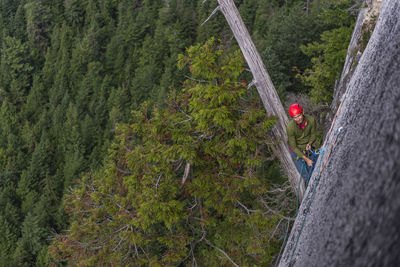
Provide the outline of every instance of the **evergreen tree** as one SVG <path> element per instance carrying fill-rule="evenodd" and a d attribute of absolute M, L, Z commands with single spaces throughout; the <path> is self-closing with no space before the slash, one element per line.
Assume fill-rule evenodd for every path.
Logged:
<path fill-rule="evenodd" d="M 15 14 L 12 27 L 12 32 L 13 36 L 22 41 L 26 41 L 27 37 L 26 26 L 26 21 L 24 5 L 22 2 L 18 7 L 18 8 Z"/>
<path fill-rule="evenodd" d="M 31 49 L 30 50 L 33 59 L 33 63 L 40 68 L 43 62 L 43 58 L 50 43 L 50 38 L 49 34 L 51 27 L 51 8 L 46 4 L 46 0 L 33 0 L 24 5 L 25 11 L 26 16 L 27 34 Z"/>
<path fill-rule="evenodd" d="M 104 170 L 85 177 L 73 193 L 68 196 L 68 210 L 73 219 L 69 233 L 56 236 L 56 241 L 50 248 L 50 253 L 55 261 L 66 261 L 70 264 L 95 265 L 99 264 L 122 265 L 174 265 L 194 263 L 204 266 L 226 265 L 235 262 L 241 265 L 267 264 L 280 243 L 273 234 L 269 235 L 279 220 L 280 214 L 270 214 L 264 205 L 268 187 L 267 179 L 256 172 L 263 165 L 263 157 L 270 153 L 264 142 L 265 135 L 274 124 L 274 118 L 268 118 L 263 111 L 260 101 L 252 97 L 239 79 L 243 69 L 243 61 L 239 51 L 228 54 L 216 49 L 217 45 L 213 39 L 204 44 L 189 48 L 186 56 L 180 56 L 179 65 L 183 67 L 188 64 L 194 79 L 186 80 L 185 89 L 182 93 L 171 92 L 167 109 L 150 108 L 149 104 L 142 104 L 140 110 L 134 111 L 132 124 L 120 124 L 118 135 Z M 193 80 L 204 80 L 203 84 Z"/>
<path fill-rule="evenodd" d="M 298 75 L 304 84 L 311 87 L 310 95 L 314 102 L 328 104 L 332 101 L 333 92 L 333 88 L 336 80 L 340 78 L 340 74 L 346 57 L 348 45 L 350 41 L 354 23 L 354 16 L 345 10 L 353 3 L 350 1 L 341 1 L 337 3 L 335 1 L 329 8 L 325 9 L 319 19 L 321 23 L 333 28 L 323 32 L 319 42 L 315 42 L 300 46 L 302 52 L 311 58 L 312 67 L 308 68 L 302 73 Z"/>
<path fill-rule="evenodd" d="M 83 26 L 84 22 L 85 14 L 86 9 L 85 8 L 86 0 L 65 0 L 67 1 L 64 1 L 65 12 L 64 10 L 65 17 L 70 26 L 75 29 L 79 32 L 79 29 Z"/>
<path fill-rule="evenodd" d="M 304 3 L 295 4 L 294 6 L 289 8 L 285 6 L 277 10 L 275 14 L 264 31 L 264 41 L 265 49 L 262 53 L 262 57 L 271 75 L 274 85 L 279 89 L 281 97 L 285 91 L 293 91 L 297 92 L 305 91 L 304 87 L 295 77 L 298 72 L 310 66 L 309 58 L 300 51 L 300 46 L 316 40 L 321 32 L 321 27 L 317 20 L 317 16 L 321 12 L 317 0 L 313 6 L 312 12 L 307 14 L 304 8 Z"/>
<path fill-rule="evenodd" d="M 13 254 L 15 250 L 15 244 L 17 243 L 18 237 L 18 229 L 12 224 L 7 221 L 4 216 L 0 215 L 0 233 L 1 231 L 0 240 L 0 265 L 5 266 L 11 262 L 13 258 Z"/>
<path fill-rule="evenodd" d="M 12 28 L 12 22 L 14 15 L 16 11 L 20 5 L 21 4 L 19 3 L 24 1 L 14 0 L 1 0 L 0 3 L 0 9 L 2 25 L 4 28 L 2 26 L 2 33 L 8 36 L 10 35 L 10 31 Z"/>
<path fill-rule="evenodd" d="M 17 192 L 22 200 L 21 208 L 23 213 L 26 214 L 30 211 L 32 211 L 35 204 L 39 199 L 43 186 L 42 182 L 47 175 L 51 175 L 54 171 L 50 160 L 52 157 L 52 149 L 50 141 L 48 136 L 46 132 L 44 132 L 39 143 L 32 154 L 31 161 L 28 168 L 22 172 L 21 178 L 19 182 Z"/>
<path fill-rule="evenodd" d="M 15 250 L 20 230 L 19 231 L 18 225 L 20 224 L 21 216 L 18 207 L 18 201 L 15 197 L 15 194 L 12 180 L 8 179 L 7 175 L 2 171 L 2 189 L 0 193 L 0 257 L 0 265 L 5 266 L 12 261 L 12 257 Z"/>
<path fill-rule="evenodd" d="M 48 97 L 47 96 L 47 91 L 43 84 L 41 80 L 42 76 L 41 78 L 38 74 L 33 77 L 33 83 L 28 95 L 27 98 L 24 108 L 24 112 L 27 119 L 32 123 L 36 122 L 40 119 L 39 118 L 43 111 L 42 108 L 46 105 Z M 39 107 L 43 107 L 41 108 L 37 108 Z"/>
<path fill-rule="evenodd" d="M 241 16 L 249 32 L 253 32 L 253 28 L 255 23 L 255 19 L 258 12 L 254 12 L 258 9 L 259 4 L 257 0 L 243 0 L 242 3 L 238 4 L 238 9 Z"/>
<path fill-rule="evenodd" d="M 79 119 L 78 110 L 73 103 L 69 102 L 69 106 L 67 111 L 65 124 L 63 128 L 64 130 L 62 143 L 63 145 L 65 165 L 64 166 L 64 188 L 68 188 L 75 177 L 79 174 L 82 169 L 84 161 L 84 147 L 82 143 L 82 139 L 80 133 L 80 123 Z"/>
<path fill-rule="evenodd" d="M 45 237 L 44 233 L 42 229 L 39 225 L 38 217 L 32 214 L 33 213 L 28 213 L 22 225 L 22 237 L 18 241 L 16 250 L 14 256 L 14 265 L 19 266 L 31 266 L 35 265 L 36 260 L 36 256 L 40 253 L 43 244 L 45 244 Z"/>
<path fill-rule="evenodd" d="M 0 67 L 1 71 L 0 78 L 0 83 L 2 87 L 1 94 L 3 98 L 7 97 L 10 102 L 20 109 L 23 102 L 24 104 L 27 93 L 27 89 L 31 82 L 31 72 L 33 69 L 29 61 L 28 49 L 27 45 L 14 37 L 5 37 L 3 44 L 3 52 L 1 56 L 1 63 Z"/>

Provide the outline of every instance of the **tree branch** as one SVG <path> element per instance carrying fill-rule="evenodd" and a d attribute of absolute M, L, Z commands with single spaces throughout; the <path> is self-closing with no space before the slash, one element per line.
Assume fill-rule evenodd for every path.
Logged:
<path fill-rule="evenodd" d="M 118 244 L 114 247 L 112 251 L 115 252 L 117 249 L 121 244 L 123 240 L 122 238 L 121 238 Z"/>
<path fill-rule="evenodd" d="M 257 211 L 255 210 L 248 209 L 244 204 L 243 204 L 239 201 L 237 201 L 238 204 L 246 210 L 249 216 L 250 216 L 251 211 L 253 213 Z"/>
<path fill-rule="evenodd" d="M 184 173 L 181 183 L 182 187 L 186 181 L 187 178 L 189 174 L 191 162 L 190 163 L 190 159 L 186 164 Z"/>
<path fill-rule="evenodd" d="M 279 227 L 281 223 L 284 219 L 281 219 L 275 228 L 271 235 L 269 239 L 269 241 L 273 238 Z"/>
<path fill-rule="evenodd" d="M 159 184 L 159 183 L 162 176 L 162 174 L 160 174 L 158 178 L 155 186 L 157 191 Z"/>
<path fill-rule="evenodd" d="M 118 172 L 121 172 L 122 174 L 126 174 L 129 175 L 133 173 L 130 171 L 124 170 L 116 166 L 115 166 Z"/>
<path fill-rule="evenodd" d="M 116 202 L 115 201 L 115 205 L 119 208 L 124 210 L 125 212 L 129 213 L 131 212 L 123 207 L 122 206 L 122 205 Z"/>
<path fill-rule="evenodd" d="M 195 203 L 192 205 L 193 206 L 188 209 L 192 210 L 196 207 L 198 203 L 197 204 L 197 200 L 195 197 Z"/>
<path fill-rule="evenodd" d="M 201 80 L 195 79 L 187 75 L 184 75 L 184 77 L 190 80 L 200 83 L 210 83 L 210 81 L 206 80 Z"/>
<path fill-rule="evenodd" d="M 216 249 L 224 255 L 234 266 L 239 267 L 239 265 L 234 262 L 229 256 L 226 252 L 212 244 L 209 240 L 205 239 L 204 239 L 207 244 L 212 247 Z"/>
<path fill-rule="evenodd" d="M 214 9 L 214 10 L 211 14 L 200 26 L 203 26 L 216 12 L 220 10 L 220 6 L 218 6 L 218 7 Z"/>
<path fill-rule="evenodd" d="M 181 158 L 177 161 L 178 163 L 178 165 L 175 169 L 175 171 L 179 170 L 179 169 L 181 166 L 183 162 L 183 159 Z M 177 162 L 172 163 L 174 164 Z"/>
<path fill-rule="evenodd" d="M 135 254 L 138 258 L 139 254 L 136 243 L 134 241 Z"/>
<path fill-rule="evenodd" d="M 266 192 L 269 193 L 280 193 L 285 192 L 291 189 L 291 187 L 289 186 L 287 186 L 283 188 L 278 187 L 272 190 Z"/>
<path fill-rule="evenodd" d="M 114 234 L 115 234 L 121 231 L 129 228 L 129 225 L 126 225 L 124 226 L 119 229 L 115 231 L 114 230 Z"/>
<path fill-rule="evenodd" d="M 270 212 L 277 215 L 282 217 L 283 218 L 289 221 L 293 221 L 296 219 L 289 217 L 285 216 L 281 214 L 280 213 L 280 212 L 274 210 L 269 207 L 265 201 L 262 201 L 262 204 L 263 202 L 265 208 Z M 267 213 L 263 213 L 263 215 L 265 214 Z"/>
<path fill-rule="evenodd" d="M 247 89 L 249 89 L 258 82 L 256 81 L 254 78 L 250 84 L 248 84 Z"/>

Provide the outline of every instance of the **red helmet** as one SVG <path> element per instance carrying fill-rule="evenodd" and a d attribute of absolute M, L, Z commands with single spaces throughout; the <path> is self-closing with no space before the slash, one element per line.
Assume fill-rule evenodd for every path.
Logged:
<path fill-rule="evenodd" d="M 299 104 L 295 103 L 296 104 L 292 104 L 289 109 L 289 113 L 291 117 L 293 117 L 299 114 L 303 113 L 303 109 L 302 108 Z"/>

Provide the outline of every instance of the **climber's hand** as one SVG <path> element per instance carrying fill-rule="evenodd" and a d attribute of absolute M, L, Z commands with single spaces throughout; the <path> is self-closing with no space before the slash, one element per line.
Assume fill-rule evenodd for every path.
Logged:
<path fill-rule="evenodd" d="M 308 158 L 305 156 L 303 156 L 303 158 L 305 161 L 307 165 L 307 166 L 312 167 L 313 165 L 313 161 Z"/>

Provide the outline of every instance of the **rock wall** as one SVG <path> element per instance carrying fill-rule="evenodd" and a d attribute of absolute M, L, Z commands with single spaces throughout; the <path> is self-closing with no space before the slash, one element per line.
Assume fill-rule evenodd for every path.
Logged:
<path fill-rule="evenodd" d="M 286 245 L 279 266 L 400 266 L 400 80 L 400 0 L 385 0 L 382 4 L 381 12 L 374 31 L 348 85 L 342 98 L 342 104 L 331 132 L 327 137 L 324 155 L 320 157 Z"/>

